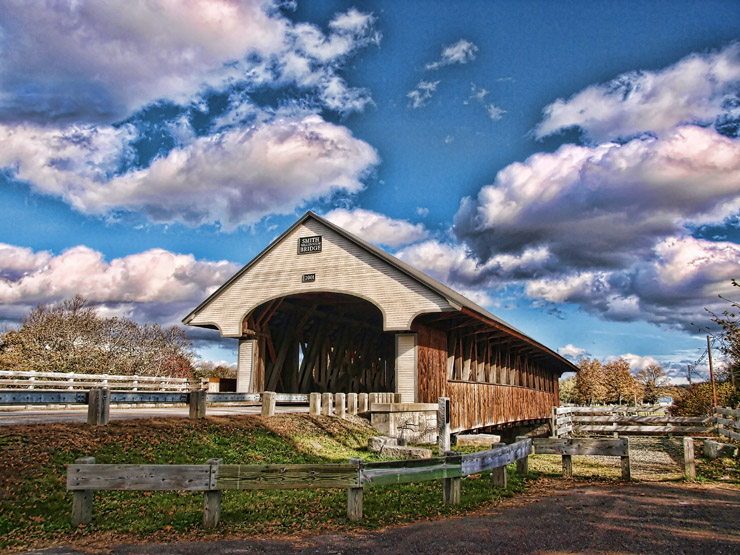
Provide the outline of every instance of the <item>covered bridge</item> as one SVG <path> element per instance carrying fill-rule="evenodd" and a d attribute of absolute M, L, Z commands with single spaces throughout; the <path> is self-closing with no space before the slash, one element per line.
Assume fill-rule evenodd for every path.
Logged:
<path fill-rule="evenodd" d="M 184 324 L 219 330 L 222 336 L 239 339 L 237 390 L 245 392 L 273 391 L 291 393 L 330 392 L 400 392 L 403 402 L 436 403 L 439 397 L 450 397 L 452 431 L 525 423 L 550 417 L 552 407 L 558 405 L 558 378 L 562 373 L 577 370 L 569 361 L 444 285 L 310 211 L 183 319 Z"/>

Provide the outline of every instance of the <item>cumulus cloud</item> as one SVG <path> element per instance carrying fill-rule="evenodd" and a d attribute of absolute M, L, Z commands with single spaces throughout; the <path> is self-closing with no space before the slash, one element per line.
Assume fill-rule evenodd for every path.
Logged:
<path fill-rule="evenodd" d="M 609 84 L 589 87 L 568 100 L 551 103 L 535 133 L 540 137 L 577 125 L 592 143 L 585 146 L 567 144 L 552 153 L 540 153 L 501 169 L 492 184 L 482 188 L 475 198 L 464 198 L 455 219 L 454 232 L 483 272 L 504 255 L 516 259 L 516 272 L 492 272 L 490 276 L 522 284 L 525 294 L 538 303 L 571 303 L 603 318 L 618 321 L 640 320 L 693 332 L 692 322 L 707 323 L 705 307 L 720 312 L 725 309 L 717 294 L 732 295 L 730 280 L 740 274 L 740 250 L 735 243 L 697 239 L 691 233 L 703 225 L 723 225 L 740 213 L 740 139 L 723 135 L 708 124 L 733 112 L 740 78 L 740 46 L 736 43 L 717 53 L 690 56 L 663 71 L 624 74 Z M 521 263 L 524 254 L 536 249 L 545 254 L 529 265 Z M 486 98 L 482 91 L 474 88 L 472 98 Z M 598 142 L 610 139 L 622 139 L 618 142 Z"/>
<path fill-rule="evenodd" d="M 442 282 L 460 291 L 495 287 L 504 283 L 530 276 L 545 264 L 550 256 L 546 249 L 530 249 L 518 256 L 504 254 L 495 256 L 485 263 L 480 263 L 464 245 L 430 239 L 407 247 L 396 253 L 397 257 Z"/>
<path fill-rule="evenodd" d="M 336 72 L 340 64 L 359 47 L 378 42 L 379 36 L 373 29 L 373 17 L 353 9 L 332 19 L 328 35 L 313 25 L 291 23 L 270 0 L 208 0 L 187 3 L 99 2 L 86 0 L 81 2 L 7 3 L 0 14 L 0 122 L 47 122 L 52 121 L 113 122 L 157 100 L 165 99 L 180 103 L 189 101 L 196 92 L 237 82 L 268 86 L 292 84 L 317 91 L 328 108 L 341 111 L 361 109 L 370 99 L 367 91 L 349 88 Z"/>
<path fill-rule="evenodd" d="M 405 220 L 392 219 L 382 214 L 357 208 L 352 210 L 342 209 L 335 209 L 324 215 L 328 220 L 348 231 L 369 242 L 395 248 L 422 240 L 427 237 L 428 233 L 421 224 L 412 224 Z"/>
<path fill-rule="evenodd" d="M 35 253 L 30 249 L 0 243 L 0 301 L 3 305 L 3 318 L 8 319 L 19 318 L 36 304 L 56 302 L 80 294 L 109 315 L 124 315 L 139 321 L 156 321 L 163 324 L 175 324 L 238 270 L 238 266 L 230 262 L 197 260 L 191 255 L 176 254 L 162 249 L 152 249 L 144 252 L 106 261 L 101 253 L 85 246 L 76 246 L 56 255 L 44 251 Z"/>
<path fill-rule="evenodd" d="M 475 59 L 478 48 L 474 43 L 461 38 L 459 41 L 443 48 L 440 59 L 432 63 L 426 64 L 425 69 L 430 70 L 435 70 L 449 65 L 458 64 L 466 64 Z"/>
<path fill-rule="evenodd" d="M 654 356 L 642 356 L 630 353 L 626 353 L 617 357 L 608 357 L 605 362 L 609 362 L 613 360 L 622 359 L 628 363 L 631 371 L 634 374 L 652 365 L 657 366 L 663 366 Z"/>
<path fill-rule="evenodd" d="M 735 293 L 730 280 L 740 274 L 740 246 L 734 243 L 708 241 L 687 236 L 670 238 L 660 242 L 654 248 L 654 258 L 636 261 L 626 268 L 607 271 L 570 272 L 566 269 L 562 274 L 528 280 L 525 285 L 526 294 L 530 297 L 557 303 L 573 303 L 590 312 L 610 320 L 621 321 L 643 320 L 659 325 L 694 332 L 698 330 L 693 324 L 706 322 L 705 308 L 720 313 L 728 306 L 718 295 L 732 298 Z"/>
<path fill-rule="evenodd" d="M 558 99 L 544 109 L 544 117 L 535 130 L 535 136 L 541 138 L 571 127 L 578 127 L 589 140 L 599 142 L 620 138 L 628 138 L 644 132 L 649 132 L 661 137 L 672 132 L 677 125 L 692 123 L 711 124 L 728 109 L 737 113 L 740 102 L 740 43 L 733 43 L 722 50 L 705 54 L 693 54 L 660 71 L 636 71 L 623 74 L 604 84 L 593 85 L 579 92 L 567 100 Z"/>
<path fill-rule="evenodd" d="M 484 262 L 499 253 L 517 254 L 534 247 L 546 247 L 558 265 L 575 269 L 624 267 L 641 258 L 650 257 L 657 241 L 684 233 L 687 226 L 722 222 L 740 209 L 740 140 L 726 137 L 710 129 L 683 125 L 664 138 L 635 139 L 623 145 L 608 143 L 592 147 L 565 145 L 553 153 L 535 154 L 523 163 L 514 163 L 500 171 L 492 184 L 481 189 L 476 198 L 465 198 L 455 218 L 455 231 Z"/>
<path fill-rule="evenodd" d="M 410 101 L 410 107 L 417 109 L 427 104 L 436 90 L 440 82 L 441 81 L 425 81 L 421 80 L 417 85 L 415 89 L 406 94 Z"/>
<path fill-rule="evenodd" d="M 577 347 L 571 344 L 565 346 L 558 349 L 558 354 L 565 357 L 573 362 L 578 362 L 591 356 L 589 352 L 583 348 Z"/>
<path fill-rule="evenodd" d="M 378 162 L 377 152 L 366 143 L 353 137 L 347 128 L 329 123 L 312 114 L 301 119 L 279 119 L 247 128 L 236 127 L 215 135 L 197 138 L 184 147 L 174 149 L 145 168 L 118 175 L 113 173 L 131 153 L 128 147 L 135 133 L 132 128 L 74 126 L 61 130 L 27 126 L 12 128 L 0 125 L 0 166 L 11 168 L 15 178 L 30 183 L 35 190 L 61 198 L 79 211 L 89 214 L 109 214 L 120 210 L 141 212 L 154 222 L 182 222 L 189 225 L 218 222 L 226 230 L 257 221 L 269 213 L 290 213 L 307 201 L 322 198 L 336 191 L 357 192 L 363 187 L 361 180 Z"/>

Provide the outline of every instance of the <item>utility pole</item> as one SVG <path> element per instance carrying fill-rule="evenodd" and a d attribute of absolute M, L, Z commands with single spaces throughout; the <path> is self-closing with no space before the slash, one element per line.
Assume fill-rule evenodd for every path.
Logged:
<path fill-rule="evenodd" d="M 692 383 L 692 368 L 691 364 L 688 364 L 687 366 L 687 370 L 688 382 L 690 386 Z"/>
<path fill-rule="evenodd" d="M 714 404 L 713 407 L 717 408 L 717 398 L 715 382 L 713 370 L 713 364 L 711 350 L 710 336 L 707 334 L 707 351 L 709 364 L 710 376 L 712 386 L 713 400 Z"/>

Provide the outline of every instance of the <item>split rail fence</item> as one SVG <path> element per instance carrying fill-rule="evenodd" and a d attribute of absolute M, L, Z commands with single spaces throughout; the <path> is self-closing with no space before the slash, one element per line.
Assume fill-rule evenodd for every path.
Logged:
<path fill-rule="evenodd" d="M 533 441 L 534 455 L 562 455 L 563 477 L 572 477 L 572 456 L 584 456 L 588 455 L 607 456 L 619 456 L 621 460 L 622 479 L 627 480 L 631 479 L 629 444 L 629 438 L 608 439 L 592 438 L 575 439 L 571 438 L 535 438 Z"/>
<path fill-rule="evenodd" d="M 560 437 L 574 433 L 629 435 L 660 434 L 676 434 L 709 433 L 713 432 L 717 423 L 716 417 L 675 417 L 668 415 L 665 407 L 645 406 L 632 407 L 617 406 L 613 407 L 554 407 L 551 426 L 552 437 Z"/>
<path fill-rule="evenodd" d="M 215 527 L 220 519 L 222 490 L 260 490 L 314 488 L 330 488 L 347 489 L 347 515 L 350 520 L 361 520 L 363 515 L 363 491 L 368 487 L 443 479 L 443 501 L 451 506 L 460 502 L 462 477 L 492 469 L 496 485 L 506 487 L 506 465 L 517 461 L 517 472 L 527 472 L 526 460 L 532 449 L 532 439 L 517 437 L 517 442 L 485 451 L 463 455 L 449 451 L 444 456 L 436 458 L 365 463 L 360 459 L 352 459 L 346 464 L 300 465 L 252 465 L 222 464 L 222 459 L 211 459 L 202 465 L 122 465 L 96 464 L 93 457 L 82 458 L 67 467 L 67 490 L 73 491 L 72 526 L 89 523 L 92 519 L 94 493 L 101 490 L 190 491 L 204 491 L 203 526 Z"/>
<path fill-rule="evenodd" d="M 740 442 L 740 409 L 732 409 L 720 407 L 715 407 L 715 416 L 718 434 L 722 437 L 726 437 Z"/>

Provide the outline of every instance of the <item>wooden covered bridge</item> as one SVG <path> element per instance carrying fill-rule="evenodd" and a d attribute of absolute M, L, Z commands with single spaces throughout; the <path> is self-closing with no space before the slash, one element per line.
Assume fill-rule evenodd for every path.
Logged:
<path fill-rule="evenodd" d="M 436 403 L 439 397 L 450 397 L 452 431 L 518 424 L 548 418 L 558 402 L 558 377 L 564 372 L 577 370 L 567 360 L 444 285 L 310 211 L 183 319 L 184 324 L 220 330 L 221 336 L 239 339 L 237 391 L 253 392 L 272 391 L 291 393 L 328 392 L 399 392 L 404 403 Z"/>

